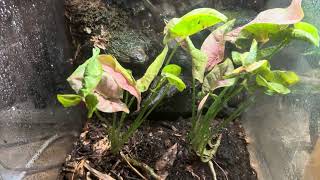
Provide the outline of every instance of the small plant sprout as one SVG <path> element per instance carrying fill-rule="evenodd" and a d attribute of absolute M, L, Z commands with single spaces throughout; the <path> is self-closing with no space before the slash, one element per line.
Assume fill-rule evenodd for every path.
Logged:
<path fill-rule="evenodd" d="M 59 102 L 65 107 L 69 107 L 77 105 L 82 101 L 85 103 L 88 110 L 88 118 L 91 118 L 94 113 L 103 121 L 106 122 L 106 120 L 99 112 L 109 113 L 113 113 L 112 125 L 108 129 L 108 135 L 111 142 L 111 152 L 118 153 L 122 147 L 129 139 L 150 114 L 159 104 L 163 99 L 171 87 L 176 87 L 179 91 L 183 91 L 187 87 L 179 77 L 181 69 L 178 65 L 170 64 L 164 67 L 160 75 L 158 75 L 165 61 L 168 50 L 166 45 L 164 49 L 160 54 L 148 68 L 146 72 L 142 78 L 136 81 L 131 74 L 131 72 L 120 65 L 118 61 L 111 55 L 99 54 L 100 50 L 94 47 L 92 57 L 87 60 L 75 70 L 67 80 L 76 94 L 61 94 L 57 95 Z M 136 111 L 137 115 L 126 131 L 124 127 L 124 122 L 130 112 L 130 108 L 135 100 L 137 105 Z M 155 89 L 150 89 L 150 85 L 157 76 L 161 77 Z M 149 91 L 150 98 L 142 103 L 141 93 Z M 155 100 L 162 86 L 166 89 L 159 98 Z M 122 112 L 120 116 L 115 113 Z"/>
<path fill-rule="evenodd" d="M 254 92 L 261 90 L 268 95 L 279 94 L 286 94 L 291 93 L 289 87 L 299 82 L 299 78 L 295 72 L 279 70 L 272 70 L 268 60 L 293 40 L 297 39 L 309 42 L 315 46 L 319 46 L 319 39 L 318 30 L 311 24 L 302 21 L 304 15 L 301 5 L 301 0 L 293 0 L 290 6 L 286 8 L 282 8 L 270 9 L 262 12 L 253 20 L 247 24 L 237 28 L 233 29 L 235 20 L 228 20 L 228 18 L 214 9 L 203 8 L 194 10 L 179 18 L 174 18 L 168 22 L 165 28 L 165 35 L 164 42 L 176 41 L 189 53 L 192 58 L 192 73 L 193 77 L 192 90 L 193 105 L 192 118 L 192 125 L 189 135 L 190 144 L 192 149 L 200 158 L 204 162 L 208 162 L 213 173 L 215 175 L 211 160 L 214 156 L 221 141 L 221 130 L 242 113 L 254 99 Z M 237 109 L 233 111 L 230 115 L 222 120 L 219 124 L 212 126 L 212 122 L 220 111 L 224 108 L 233 97 L 245 92 L 248 96 L 246 100 L 238 105 Z M 200 49 L 197 49 L 189 37 L 209 27 L 216 25 L 218 22 L 219 25 L 204 41 Z M 233 45 L 231 49 L 225 49 L 226 42 Z M 226 58 L 226 53 L 232 55 Z M 196 104 L 197 99 L 202 100 Z M 198 93 L 197 89 L 202 89 Z M 207 107 L 206 112 L 203 107 Z"/>

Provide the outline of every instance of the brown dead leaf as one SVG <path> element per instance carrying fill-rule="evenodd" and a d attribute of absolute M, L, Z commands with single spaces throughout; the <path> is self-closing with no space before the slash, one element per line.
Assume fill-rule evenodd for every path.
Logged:
<path fill-rule="evenodd" d="M 102 173 L 99 171 L 91 167 L 88 162 L 85 162 L 84 165 L 85 168 L 95 176 L 99 179 L 104 180 L 116 180 L 110 176 L 110 175 Z"/>
<path fill-rule="evenodd" d="M 177 149 L 177 143 L 176 143 L 168 149 L 156 163 L 155 166 L 155 170 L 159 171 L 157 172 L 161 177 L 162 179 L 166 179 L 166 178 L 168 175 L 168 169 L 173 166 L 175 159 L 176 161 Z"/>

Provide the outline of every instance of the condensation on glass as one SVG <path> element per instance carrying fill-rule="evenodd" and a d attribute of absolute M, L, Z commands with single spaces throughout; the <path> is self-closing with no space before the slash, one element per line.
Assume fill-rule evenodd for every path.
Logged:
<path fill-rule="evenodd" d="M 301 78 L 300 84 L 295 87 L 290 95 L 284 96 L 276 96 L 272 97 L 265 95 L 260 95 L 256 102 L 243 117 L 248 135 L 249 147 L 252 163 L 256 170 L 260 179 L 272 180 L 287 179 L 296 179 L 315 180 L 320 178 L 320 139 L 319 141 L 320 122 L 320 50 L 306 43 L 298 42 L 294 42 L 291 46 L 285 49 L 279 54 L 272 59 L 272 65 L 274 69 L 288 69 L 297 72 Z M 304 21 L 314 24 L 320 29 L 320 24 L 319 20 L 320 14 L 320 0 L 302 0 L 305 16 Z M 285 7 L 290 3 L 288 0 L 268 0 L 265 8 Z"/>
<path fill-rule="evenodd" d="M 64 11 L 63 0 L 0 0 L 0 179 L 7 180 L 24 179 L 55 179 L 57 175 L 59 168 L 64 160 L 67 152 L 70 151 L 74 137 L 78 134 L 79 129 L 81 126 L 81 115 L 77 109 L 66 110 L 59 105 L 55 99 L 56 93 L 66 90 L 67 86 L 65 79 L 71 70 L 68 60 L 70 51 L 65 31 L 64 18 Z"/>

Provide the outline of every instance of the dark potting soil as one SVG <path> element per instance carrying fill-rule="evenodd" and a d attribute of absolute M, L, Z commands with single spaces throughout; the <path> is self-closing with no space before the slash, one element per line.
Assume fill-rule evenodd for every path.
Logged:
<path fill-rule="evenodd" d="M 186 137 L 190 124 L 190 120 L 182 118 L 176 121 L 148 121 L 140 128 L 122 150 L 122 153 L 125 154 L 139 162 L 144 163 L 154 169 L 161 158 L 175 143 L 177 146 L 176 156 L 169 160 L 174 164 L 165 166 L 165 173 L 167 173 L 167 179 L 181 180 L 192 179 L 213 179 L 212 174 L 207 164 L 201 162 L 199 158 L 189 149 L 188 143 Z M 116 179 L 142 179 L 127 163 L 120 155 L 114 155 L 110 153 L 110 143 L 107 138 L 106 133 L 106 128 L 100 123 L 96 121 L 89 121 L 86 125 L 79 139 L 75 144 L 62 169 L 60 179 L 98 179 L 102 177 L 92 172 L 92 168 L 103 174 L 107 174 Z M 219 180 L 227 179 L 232 180 L 253 180 L 257 179 L 256 173 L 251 166 L 244 131 L 239 121 L 235 121 L 222 131 L 222 140 L 216 155 L 213 160 L 214 167 Z M 135 167 L 138 172 L 148 179 L 152 179 L 149 173 L 145 173 L 143 168 Z M 162 173 L 156 171 L 154 173 Z"/>

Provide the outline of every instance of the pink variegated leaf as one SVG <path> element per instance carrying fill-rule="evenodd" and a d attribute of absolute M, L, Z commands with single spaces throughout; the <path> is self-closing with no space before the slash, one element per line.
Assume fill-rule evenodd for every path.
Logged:
<path fill-rule="evenodd" d="M 126 104 L 120 101 L 122 100 L 118 99 L 107 98 L 98 93 L 95 93 L 96 98 L 97 96 L 98 103 L 96 107 L 99 111 L 105 112 L 107 113 L 120 112 L 120 111 L 124 112 L 129 113 L 129 110 Z"/>
<path fill-rule="evenodd" d="M 128 91 L 131 95 L 135 96 L 137 100 L 137 108 L 139 111 L 141 99 L 141 94 L 136 87 L 136 84 L 134 79 L 130 73 L 124 68 L 120 65 L 114 57 L 110 55 L 99 55 L 98 58 L 101 64 L 103 69 L 107 74 L 111 76 L 121 89 Z"/>
<path fill-rule="evenodd" d="M 219 63 L 224 59 L 225 43 L 225 34 L 230 31 L 233 26 L 235 22 L 235 20 L 231 20 L 226 23 L 218 28 L 214 31 L 206 38 L 201 47 L 201 51 L 205 53 L 208 57 L 208 61 L 206 67 L 206 71 L 210 71 L 213 67 Z"/>
<path fill-rule="evenodd" d="M 299 22 L 303 19 L 304 15 L 303 8 L 302 10 L 301 4 L 302 0 L 292 0 L 291 4 L 286 8 L 276 8 L 267 10 L 260 13 L 258 15 L 256 18 L 247 24 L 234 30 L 227 34 L 227 39 L 231 42 L 235 42 L 240 35 L 243 30 L 245 30 L 253 34 L 258 41 L 263 42 L 267 42 L 269 39 L 269 34 L 278 32 L 284 29 L 289 25 L 294 24 Z"/>
<path fill-rule="evenodd" d="M 102 78 L 100 82 L 96 88 L 95 91 L 104 96 L 110 98 L 118 99 L 122 99 L 123 95 L 123 89 L 118 85 L 114 79 L 110 74 L 108 71 L 104 71 Z"/>
<path fill-rule="evenodd" d="M 258 16 L 252 21 L 248 24 L 259 23 L 266 23 L 283 25 L 287 25 L 294 24 L 299 22 L 303 19 L 304 15 L 304 14 L 302 7 L 301 8 L 302 0 L 292 0 L 291 4 L 286 8 L 277 8 L 266 10 L 258 14 Z"/>

